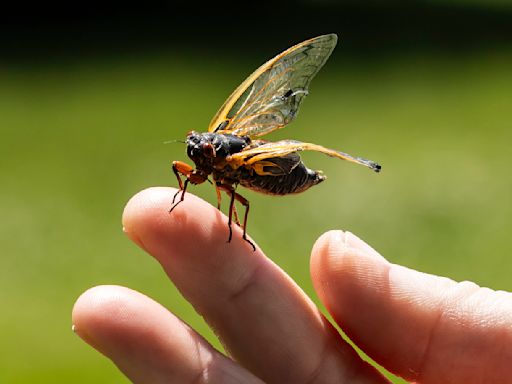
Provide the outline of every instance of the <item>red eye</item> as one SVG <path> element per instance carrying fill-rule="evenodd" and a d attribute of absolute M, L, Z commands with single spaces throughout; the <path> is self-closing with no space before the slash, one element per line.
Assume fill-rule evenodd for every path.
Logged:
<path fill-rule="evenodd" d="M 215 157 L 216 153 L 215 149 L 211 143 L 204 143 L 202 146 L 203 151 L 206 156 L 211 157 Z"/>

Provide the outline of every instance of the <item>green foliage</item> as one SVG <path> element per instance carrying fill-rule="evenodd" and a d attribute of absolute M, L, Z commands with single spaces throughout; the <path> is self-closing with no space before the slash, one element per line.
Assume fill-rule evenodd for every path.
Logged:
<path fill-rule="evenodd" d="M 191 129 L 202 130 L 225 97 L 259 62 L 237 67 L 240 58 L 192 57 L 178 60 L 173 56 L 124 61 L 98 62 L 21 69 L 3 68 L 0 92 L 0 171 L 3 179 L 0 191 L 0 240 L 3 254 L 0 267 L 0 297 L 5 311 L 0 320 L 0 383 L 97 383 L 126 382 L 112 365 L 71 333 L 70 310 L 79 293 L 96 284 L 123 284 L 148 294 L 188 321 L 218 347 L 212 333 L 168 281 L 156 263 L 128 241 L 122 233 L 120 218 L 125 201 L 143 187 L 176 184 L 169 165 L 173 159 L 186 160 L 183 144 L 163 144 L 165 140 L 180 139 Z M 512 218 L 510 161 L 512 86 L 511 51 L 480 53 L 463 57 L 404 57 L 368 62 L 333 58 L 317 77 L 295 123 L 270 137 L 304 139 L 381 162 L 384 171 L 377 175 L 364 168 L 316 154 L 303 155 L 310 167 L 324 170 L 329 180 L 302 195 L 275 198 L 244 192 L 252 203 L 250 231 L 255 240 L 316 300 L 309 278 L 309 253 L 314 240 L 327 229 L 338 228 L 353 231 L 395 263 L 460 280 L 467 279 L 495 289 L 511 290 L 510 269 Z M 216 194 L 207 184 L 190 190 L 214 203 Z"/>

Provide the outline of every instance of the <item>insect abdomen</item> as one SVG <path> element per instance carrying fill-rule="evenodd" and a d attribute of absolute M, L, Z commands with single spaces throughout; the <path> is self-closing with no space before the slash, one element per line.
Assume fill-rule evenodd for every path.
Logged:
<path fill-rule="evenodd" d="M 309 188 L 325 180 L 325 176 L 321 175 L 318 171 L 312 170 L 306 167 L 301 161 L 290 173 L 278 176 L 253 174 L 251 177 L 241 178 L 240 184 L 245 187 L 264 194 L 283 195 L 303 192 Z"/>

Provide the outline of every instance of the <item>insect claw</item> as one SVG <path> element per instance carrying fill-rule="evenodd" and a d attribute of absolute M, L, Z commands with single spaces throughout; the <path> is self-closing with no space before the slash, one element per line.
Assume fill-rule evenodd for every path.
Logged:
<path fill-rule="evenodd" d="M 178 201 L 175 205 L 173 201 L 173 205 L 168 212 L 170 214 L 179 204 L 180 203 L 183 201 L 182 200 Z"/>
<path fill-rule="evenodd" d="M 231 225 L 228 225 L 229 230 L 229 234 L 228 238 L 227 243 L 230 243 L 232 239 L 232 229 Z"/>
<path fill-rule="evenodd" d="M 253 242 L 248 239 L 244 233 L 243 238 L 244 240 L 250 244 L 253 249 L 253 252 L 257 251 L 256 250 L 256 248 Z"/>

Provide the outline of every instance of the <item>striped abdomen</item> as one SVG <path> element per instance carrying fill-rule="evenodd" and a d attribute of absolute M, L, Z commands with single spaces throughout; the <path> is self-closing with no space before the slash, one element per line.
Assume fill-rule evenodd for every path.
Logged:
<path fill-rule="evenodd" d="M 289 173 L 281 175 L 259 175 L 255 173 L 251 174 L 243 174 L 240 178 L 240 184 L 245 187 L 264 194 L 283 195 L 302 192 L 315 185 L 325 180 L 325 176 L 322 175 L 317 171 L 312 170 L 306 167 L 301 160 Z"/>

